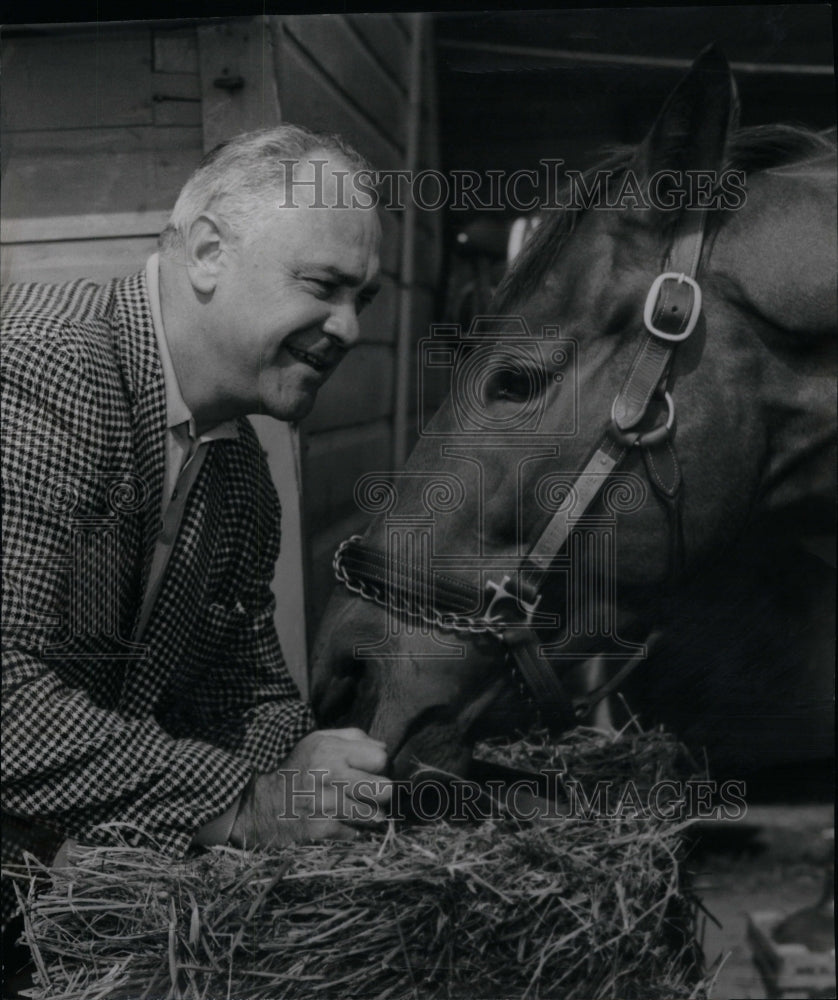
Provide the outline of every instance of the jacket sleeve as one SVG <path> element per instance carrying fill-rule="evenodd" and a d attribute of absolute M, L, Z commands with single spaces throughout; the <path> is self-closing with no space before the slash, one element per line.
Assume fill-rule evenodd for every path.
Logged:
<path fill-rule="evenodd" d="M 228 751 L 193 738 L 173 738 L 151 717 L 125 718 L 101 695 L 94 700 L 84 679 L 94 675 L 105 682 L 125 666 L 106 657 L 67 664 L 49 657 L 49 649 L 66 626 L 78 589 L 73 581 L 70 519 L 102 514 L 102 473 L 114 459 L 108 451 L 112 417 L 103 402 L 103 364 L 47 328 L 33 335 L 17 329 L 4 337 L 2 495 L 4 554 L 2 625 L 3 629 L 3 810 L 46 823 L 80 839 L 109 839 L 116 828 L 135 842 L 146 840 L 176 855 L 187 848 L 197 828 L 229 807 L 249 779 L 251 767 Z"/>

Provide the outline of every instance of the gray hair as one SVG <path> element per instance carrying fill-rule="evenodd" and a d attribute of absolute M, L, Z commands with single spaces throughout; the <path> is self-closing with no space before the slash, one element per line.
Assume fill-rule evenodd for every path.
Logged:
<path fill-rule="evenodd" d="M 164 252 L 183 247 L 189 226 L 203 213 L 211 209 L 219 214 L 229 226 L 234 238 L 238 239 L 265 214 L 265 198 L 289 182 L 287 161 L 298 161 L 318 152 L 337 158 L 353 172 L 372 170 L 363 156 L 336 134 L 315 132 L 301 126 L 283 124 L 272 128 L 241 134 L 217 146 L 206 155 L 182 188 L 167 225 L 159 237 L 160 250 Z"/>

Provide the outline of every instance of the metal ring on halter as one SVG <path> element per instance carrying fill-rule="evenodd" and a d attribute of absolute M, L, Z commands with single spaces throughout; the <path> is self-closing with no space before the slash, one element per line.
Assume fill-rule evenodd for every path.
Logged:
<path fill-rule="evenodd" d="M 627 432 L 620 429 L 616 424 L 615 413 L 617 402 L 617 396 L 612 404 L 611 419 L 608 430 L 612 438 L 619 444 L 625 447 L 639 446 L 648 447 L 657 444 L 666 439 L 670 432 L 674 423 L 675 409 L 673 400 L 669 392 L 665 391 L 663 395 L 667 406 L 667 417 L 665 423 L 658 426 L 647 432 L 631 431 Z"/>

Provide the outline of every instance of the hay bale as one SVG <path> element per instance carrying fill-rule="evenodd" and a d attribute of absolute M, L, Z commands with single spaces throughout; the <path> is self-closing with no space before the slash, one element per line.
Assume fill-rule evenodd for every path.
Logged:
<path fill-rule="evenodd" d="M 625 1000 L 705 996 L 694 963 L 695 906 L 681 888 L 679 862 L 684 824 L 649 816 L 567 816 L 551 824 L 522 824 L 508 818 L 475 825 L 444 823 L 389 830 L 362 841 L 304 845 L 273 852 L 243 852 L 221 847 L 178 863 L 148 848 L 126 846 L 79 848 L 62 870 L 33 870 L 26 906 L 27 936 L 39 966 L 36 1000 L 132 1000 L 168 997 L 248 1000 L 330 998 L 538 998 Z M 565 767 L 567 776 L 600 780 L 606 773 L 642 783 L 673 775 L 678 747 L 660 733 L 614 738 L 585 730 L 556 748 L 541 736 L 484 747 L 484 755 L 509 765 Z M 35 893 L 36 880 L 47 875 L 47 888 Z"/>

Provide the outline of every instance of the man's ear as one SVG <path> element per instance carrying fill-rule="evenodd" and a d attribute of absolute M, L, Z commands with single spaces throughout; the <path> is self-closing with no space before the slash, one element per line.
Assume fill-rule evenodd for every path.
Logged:
<path fill-rule="evenodd" d="M 214 291 L 228 252 L 229 236 L 226 228 L 216 216 L 210 213 L 204 213 L 194 220 L 188 229 L 186 241 L 186 262 L 191 284 L 196 291 L 203 294 L 210 294 Z"/>

